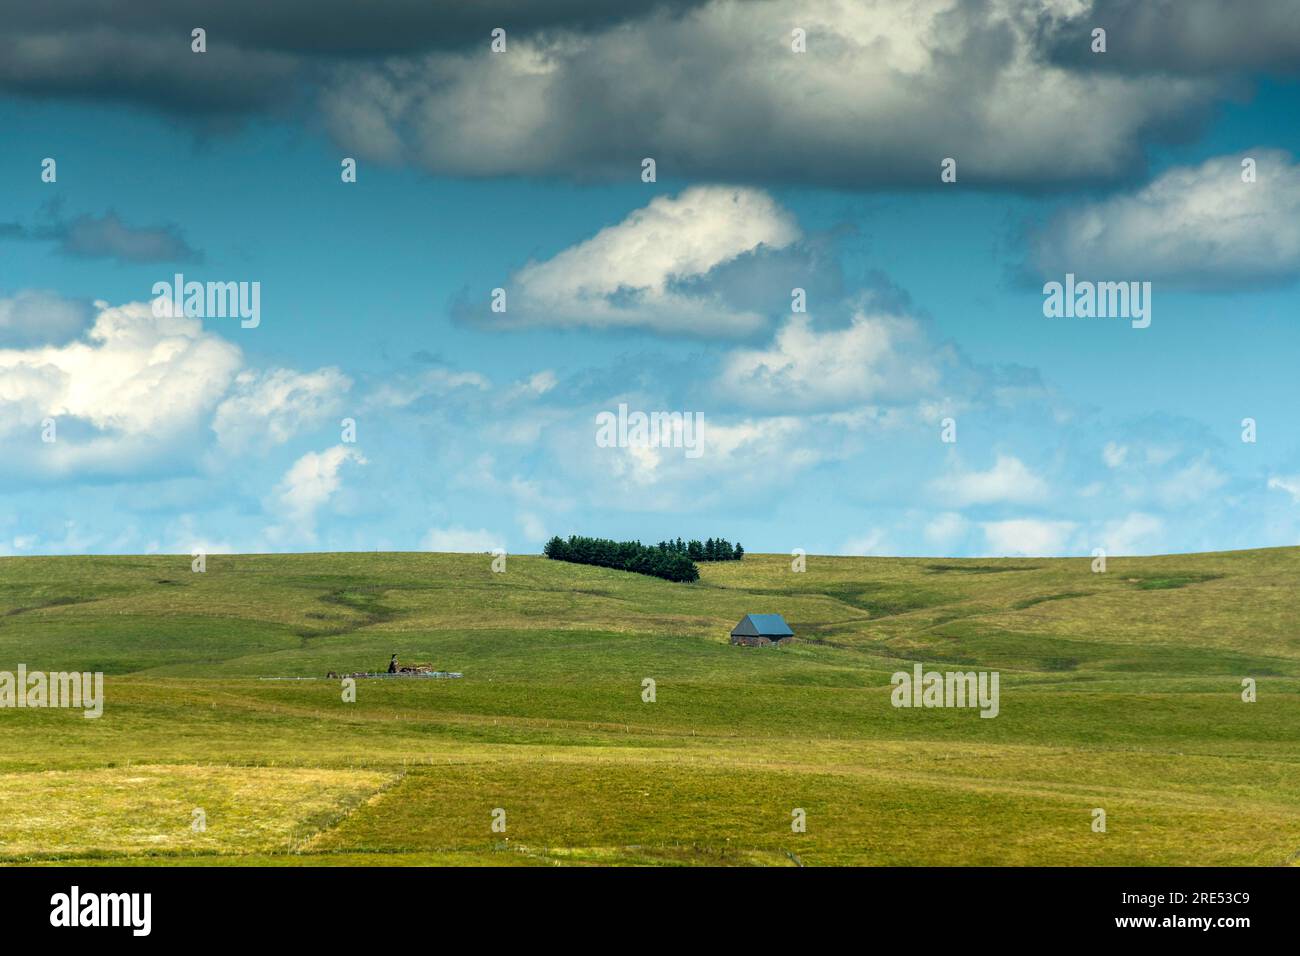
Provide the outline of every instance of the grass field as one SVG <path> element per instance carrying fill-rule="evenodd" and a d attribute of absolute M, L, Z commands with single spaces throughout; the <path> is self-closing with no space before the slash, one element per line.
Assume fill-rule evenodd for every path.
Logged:
<path fill-rule="evenodd" d="M 1091 573 L 1088 559 L 976 560 L 809 557 L 806 573 L 791 573 L 788 557 L 760 555 L 701 568 L 702 581 L 688 585 L 535 557 L 509 557 L 506 574 L 492 573 L 490 556 L 411 553 L 212 556 L 200 575 L 185 556 L 0 558 L 0 670 L 101 671 L 107 676 L 103 717 L 62 709 L 0 709 L 0 861 L 174 864 L 669 864 L 804 865 L 951 864 L 1297 864 L 1300 848 L 1300 548 L 1259 551 L 1110 560 L 1106 574 Z M 996 670 L 1001 674 L 1000 716 L 982 720 L 977 709 L 894 709 L 889 675 L 918 661 L 935 670 Z M 463 680 L 358 681 L 356 702 L 344 702 L 338 680 L 266 681 L 258 678 L 382 669 L 393 654 L 464 673 Z M 732 648 L 727 633 L 745 612 L 782 612 L 802 641 L 782 648 Z M 1257 680 L 1258 702 L 1241 701 L 1243 677 Z M 1106 833 L 1093 832 L 1093 808 L 1106 810 Z M 791 831 L 793 809 L 806 811 L 806 832 Z M 656 701 L 642 702 L 645 677 L 656 681 Z M 496 809 L 505 810 L 506 832 L 491 829 Z"/>

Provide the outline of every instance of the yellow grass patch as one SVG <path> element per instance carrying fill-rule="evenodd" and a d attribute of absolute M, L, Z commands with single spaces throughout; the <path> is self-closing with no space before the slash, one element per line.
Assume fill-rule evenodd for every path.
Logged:
<path fill-rule="evenodd" d="M 321 828 L 330 825 L 396 778 L 396 774 L 368 771 L 225 766 L 155 766 L 7 774 L 0 778 L 0 860 L 127 853 L 181 854 L 291 850 Z"/>

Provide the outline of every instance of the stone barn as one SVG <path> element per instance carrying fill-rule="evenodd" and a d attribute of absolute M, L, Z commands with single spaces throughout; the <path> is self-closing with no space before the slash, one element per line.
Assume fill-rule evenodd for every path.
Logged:
<path fill-rule="evenodd" d="M 765 646 L 787 644 L 795 638 L 793 633 L 781 614 L 747 614 L 733 629 L 730 636 L 731 644 L 749 646 Z"/>

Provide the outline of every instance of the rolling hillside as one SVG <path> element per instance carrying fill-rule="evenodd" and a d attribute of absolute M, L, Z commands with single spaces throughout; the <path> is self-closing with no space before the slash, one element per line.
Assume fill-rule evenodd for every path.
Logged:
<path fill-rule="evenodd" d="M 210 556 L 203 575 L 184 556 L 0 558 L 0 670 L 103 671 L 107 676 L 103 717 L 91 721 L 76 710 L 0 709 L 0 860 L 174 863 L 716 864 L 1296 864 L 1300 839 L 1300 548 L 1111 560 L 1106 574 L 1091 574 L 1088 559 L 1000 560 L 809 558 L 806 574 L 791 573 L 788 557 L 750 554 L 741 562 L 701 565 L 701 581 L 690 585 L 533 557 L 509 557 L 506 574 L 492 573 L 488 556 L 408 553 Z M 991 720 L 970 709 L 898 709 L 890 705 L 890 675 L 921 661 L 927 669 L 1000 671 L 1000 716 Z M 356 703 L 343 702 L 338 680 L 262 681 L 384 668 L 390 655 L 464 673 L 463 680 L 358 681 Z M 732 648 L 726 636 L 745 612 L 782 612 L 801 640 L 784 648 Z M 1258 681 L 1258 702 L 1241 701 L 1244 677 Z M 1106 810 L 1107 832 L 1092 832 L 1093 808 Z M 806 811 L 806 833 L 791 832 L 794 809 Z M 656 701 L 642 702 L 643 679 L 655 680 Z M 505 810 L 505 832 L 491 829 L 496 809 Z"/>

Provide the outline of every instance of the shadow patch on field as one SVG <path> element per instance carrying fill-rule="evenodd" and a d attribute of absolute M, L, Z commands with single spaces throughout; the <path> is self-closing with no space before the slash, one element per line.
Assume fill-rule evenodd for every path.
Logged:
<path fill-rule="evenodd" d="M 1053 635 L 1008 630 L 976 622 L 950 624 L 934 631 L 935 636 L 958 642 L 945 645 L 934 644 L 923 649 L 935 662 L 976 663 L 999 668 L 1047 671 L 1071 671 L 1083 669 L 1095 672 L 1156 673 L 1167 675 L 1238 675 L 1279 676 L 1277 659 L 1211 646 L 1175 643 L 1137 644 L 1070 638 Z"/>
<path fill-rule="evenodd" d="M 1013 566 L 934 563 L 926 565 L 925 569 L 927 573 L 949 573 L 953 572 L 971 574 L 989 574 L 1038 570 L 1042 567 L 1035 565 Z"/>
<path fill-rule="evenodd" d="M 1090 596 L 1097 592 L 1085 591 L 1074 591 L 1038 596 L 1013 603 L 1011 607 L 1016 610 L 1022 610 L 1042 603 Z"/>
<path fill-rule="evenodd" d="M 1161 573 L 1137 576 L 1127 576 L 1126 581 L 1133 584 L 1136 590 L 1158 590 L 1182 588 L 1189 585 L 1202 583 L 1223 578 L 1226 575 L 1215 573 L 1205 573 L 1186 572 L 1182 573 Z"/>
<path fill-rule="evenodd" d="M 306 639 L 335 636 L 351 633 L 364 628 L 394 620 L 402 614 L 399 610 L 382 604 L 381 600 L 389 588 L 382 586 L 357 586 L 337 589 L 319 596 L 319 601 L 355 612 L 359 618 L 342 619 L 306 614 L 310 618 L 337 621 L 333 627 L 298 631 L 297 636 Z"/>
<path fill-rule="evenodd" d="M 41 602 L 37 604 L 13 608 L 5 612 L 5 616 L 15 616 L 27 613 L 51 608 L 93 603 L 101 599 L 96 597 L 60 597 Z"/>
<path fill-rule="evenodd" d="M 831 585 L 815 593 L 824 594 L 852 607 L 868 612 L 872 618 L 888 617 L 941 605 L 950 601 L 952 596 L 931 591 L 927 591 L 908 585 L 868 583 L 861 584 Z"/>

